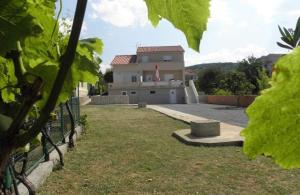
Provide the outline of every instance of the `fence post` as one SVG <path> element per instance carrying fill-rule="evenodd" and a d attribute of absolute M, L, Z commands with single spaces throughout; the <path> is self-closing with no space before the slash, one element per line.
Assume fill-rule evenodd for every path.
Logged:
<path fill-rule="evenodd" d="M 78 111 L 77 115 L 78 113 L 78 121 L 80 118 L 80 100 L 79 96 L 80 98 L 79 94 L 80 96 L 79 91 L 79 86 L 78 84 L 77 97 L 77 101 Z"/>
<path fill-rule="evenodd" d="M 62 143 L 66 143 L 65 139 L 64 130 L 65 127 L 64 124 L 65 126 L 64 121 L 64 115 L 63 108 L 63 104 L 60 104 L 60 128 L 62 136 Z"/>
<path fill-rule="evenodd" d="M 69 106 L 70 104 L 72 114 L 74 118 L 74 121 L 76 121 L 76 117 L 78 117 L 73 113 L 75 113 L 74 100 L 73 95 L 70 99 L 70 103 Z"/>
<path fill-rule="evenodd" d="M 49 152 L 47 146 L 46 138 L 45 134 L 47 133 L 47 128 L 46 126 L 44 130 L 46 131 L 42 134 L 42 136 L 41 141 L 43 153 L 44 155 L 44 159 L 45 161 L 49 161 L 50 159 Z"/>

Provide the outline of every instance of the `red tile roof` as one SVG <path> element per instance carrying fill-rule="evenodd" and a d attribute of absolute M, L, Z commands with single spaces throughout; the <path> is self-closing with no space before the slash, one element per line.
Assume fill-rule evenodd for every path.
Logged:
<path fill-rule="evenodd" d="M 184 52 L 184 49 L 179 45 L 177 46 L 158 46 L 142 47 L 138 47 L 137 49 L 137 53 L 141 53 L 156 52 Z"/>
<path fill-rule="evenodd" d="M 197 75 L 197 72 L 193 70 L 189 69 L 186 69 L 185 71 L 185 75 Z"/>
<path fill-rule="evenodd" d="M 111 63 L 111 65 L 120 65 L 118 64 L 122 65 L 127 64 L 136 63 L 136 60 L 137 56 L 135 55 L 119 55 L 115 56 L 115 57 Z"/>

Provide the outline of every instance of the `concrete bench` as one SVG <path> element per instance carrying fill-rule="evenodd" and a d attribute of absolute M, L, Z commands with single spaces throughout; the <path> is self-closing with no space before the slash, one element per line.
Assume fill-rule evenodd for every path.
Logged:
<path fill-rule="evenodd" d="M 138 108 L 146 108 L 147 104 L 146 102 L 139 102 L 138 104 Z"/>
<path fill-rule="evenodd" d="M 219 121 L 207 119 L 208 120 L 201 120 L 191 121 L 191 134 L 196 137 L 207 137 L 220 136 L 220 123 Z"/>

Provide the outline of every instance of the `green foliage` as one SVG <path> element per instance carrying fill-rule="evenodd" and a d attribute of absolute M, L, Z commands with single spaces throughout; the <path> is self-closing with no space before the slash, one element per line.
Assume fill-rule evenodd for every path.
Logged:
<path fill-rule="evenodd" d="M 246 110 L 250 120 L 247 128 L 241 133 L 245 138 L 244 147 L 244 151 L 249 157 L 253 158 L 258 155 L 262 154 L 273 157 L 276 163 L 285 168 L 300 168 L 300 128 L 299 124 L 300 118 L 300 66 L 300 48 L 296 48 L 293 52 L 281 58 L 275 66 L 276 71 L 273 75 L 271 83 L 272 87 L 263 91 L 261 96 L 258 97 L 251 106 Z"/>
<path fill-rule="evenodd" d="M 234 95 L 246 95 L 259 94 L 261 90 L 269 87 L 269 79 L 261 61 L 254 57 L 250 57 L 240 62 L 238 67 L 234 70 L 228 71 L 222 71 L 217 68 L 213 68 L 205 69 L 199 72 L 198 78 L 197 85 L 200 91 L 204 91 L 207 94 L 217 94 L 218 90 L 222 90 L 230 93 Z"/>
<path fill-rule="evenodd" d="M 1 114 L 0 115 L 0 136 L 2 132 L 7 131 L 13 120 L 11 120 L 13 119 L 5 115 Z"/>
<path fill-rule="evenodd" d="M 219 81 L 220 83 L 220 87 L 226 91 L 227 91 L 234 95 L 247 95 L 252 94 L 252 90 L 256 87 L 248 81 L 245 74 L 242 72 L 234 71 L 230 71 L 232 72 L 225 73 L 223 78 Z"/>
<path fill-rule="evenodd" d="M 24 134 L 29 131 L 31 126 L 25 125 L 28 120 L 37 119 L 40 115 L 39 110 L 44 107 L 50 93 L 55 86 L 53 86 L 55 80 L 61 67 L 62 55 L 65 53 L 69 39 L 69 30 L 64 34 L 60 32 L 57 27 L 58 22 L 55 18 L 55 4 L 56 0 L 26 0 L 22 1 L 14 0 L 5 0 L 1 2 L 0 13 L 0 96 L 0 141 L 5 139 L 12 132 L 7 132 L 11 124 L 15 124 L 13 120 L 21 109 L 27 106 L 23 103 L 31 98 L 34 82 L 39 79 L 43 81 L 43 88 L 39 88 L 37 100 L 33 100 L 35 106 L 30 105 L 24 116 L 26 119 L 20 118 L 20 128 L 13 132 L 13 136 L 18 136 Z M 70 97 L 77 86 L 79 82 L 83 82 L 96 83 L 98 76 L 100 59 L 99 56 L 102 52 L 103 44 L 101 40 L 97 38 L 88 38 L 80 41 L 77 47 L 74 61 L 65 81 L 60 81 L 64 84 L 57 103 L 64 102 Z M 28 151 L 28 145 L 20 148 L 20 151 Z M 32 136 L 33 143 L 38 143 L 39 137 L 35 138 Z"/>
<path fill-rule="evenodd" d="M 107 83 L 112 83 L 113 81 L 113 72 L 111 71 L 106 71 L 103 78 L 105 79 L 103 80 Z"/>
<path fill-rule="evenodd" d="M 87 119 L 87 115 L 85 114 L 83 115 L 81 115 L 78 122 L 80 125 L 86 128 L 87 128 L 88 123 Z"/>
<path fill-rule="evenodd" d="M 198 78 L 198 82 L 199 89 L 200 91 L 204 91 L 207 94 L 214 94 L 215 89 L 219 89 L 220 87 L 220 80 L 222 80 L 223 74 L 219 69 L 206 69 L 206 70 L 199 72 Z"/>
<path fill-rule="evenodd" d="M 261 90 L 262 90 L 269 87 L 269 78 L 268 78 L 266 70 L 264 69 L 262 61 L 252 56 L 249 57 L 239 62 L 239 66 L 237 70 L 240 72 L 242 72 L 245 74 L 246 78 L 254 87 L 251 93 L 254 94 L 259 94 Z"/>
<path fill-rule="evenodd" d="M 12 102 L 15 98 L 15 94 L 19 93 L 18 92 L 18 89 L 14 87 L 17 83 L 17 79 L 14 73 L 14 68 L 13 64 L 11 60 L 8 60 L 0 56 L 0 86 L 1 96 L 2 100 L 6 103 Z"/>
<path fill-rule="evenodd" d="M 89 95 L 100 95 L 107 92 L 107 84 L 104 80 L 104 76 L 101 71 L 99 71 L 98 76 L 98 80 L 95 85 L 92 85 L 89 92 Z"/>
<path fill-rule="evenodd" d="M 164 18 L 171 22 L 174 26 L 182 31 L 185 35 L 188 43 L 191 48 L 199 52 L 200 39 L 201 40 L 204 31 L 206 31 L 208 18 L 210 14 L 209 11 L 209 6 L 210 0 L 160 0 L 162 1 L 154 0 L 145 0 L 148 8 L 148 18 L 155 27 L 163 17 Z"/>
<path fill-rule="evenodd" d="M 18 0 L 2 0 L 0 8 L 0 41 L 1 45 L 0 50 L 0 55 L 5 55 L 9 51 L 16 48 L 16 41 L 22 41 L 26 38 L 30 36 L 35 36 L 45 29 L 45 26 L 42 26 L 40 22 L 42 21 L 41 19 L 47 15 L 49 10 L 54 10 L 55 0 L 39 0 L 38 2 L 27 0 L 20 1 Z"/>
<path fill-rule="evenodd" d="M 285 44 L 278 42 L 277 41 L 277 45 L 283 48 L 289 49 L 293 49 L 299 46 L 300 44 L 300 18 L 299 16 L 295 29 L 296 30 L 290 29 L 289 30 L 284 27 L 282 28 L 279 26 L 278 26 L 280 34 L 281 34 L 281 39 L 284 43 Z"/>
<path fill-rule="evenodd" d="M 42 134 L 41 132 L 38 136 L 36 136 L 30 144 L 30 147 L 34 148 L 40 145 L 41 144 Z"/>
<path fill-rule="evenodd" d="M 229 91 L 222 89 L 215 89 L 213 93 L 215 95 L 226 96 L 231 95 L 233 94 Z"/>
<path fill-rule="evenodd" d="M 75 89 L 79 82 L 85 82 L 89 83 L 94 84 L 97 82 L 98 78 L 100 58 L 98 57 L 102 52 L 102 50 L 103 44 L 101 40 L 97 38 L 91 38 L 89 39 L 80 40 L 80 41 L 77 48 L 74 62 L 71 68 L 71 72 L 69 73 L 65 82 L 63 90 L 64 97 L 65 98 L 61 100 L 67 100 L 74 89 Z"/>
<path fill-rule="evenodd" d="M 30 151 L 30 144 L 29 143 L 27 144 L 26 145 L 15 150 L 15 153 L 22 154 L 20 153 L 25 153 Z"/>

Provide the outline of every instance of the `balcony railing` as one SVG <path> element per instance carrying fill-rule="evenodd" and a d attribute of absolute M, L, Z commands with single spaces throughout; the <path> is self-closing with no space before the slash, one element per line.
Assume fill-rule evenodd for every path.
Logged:
<path fill-rule="evenodd" d="M 161 81 L 157 82 L 151 81 L 145 82 L 141 82 L 123 83 L 109 83 L 108 86 L 109 89 L 115 89 L 128 88 L 145 87 L 178 87 L 183 86 L 183 81 L 179 80 L 172 80 L 170 81 Z"/>

